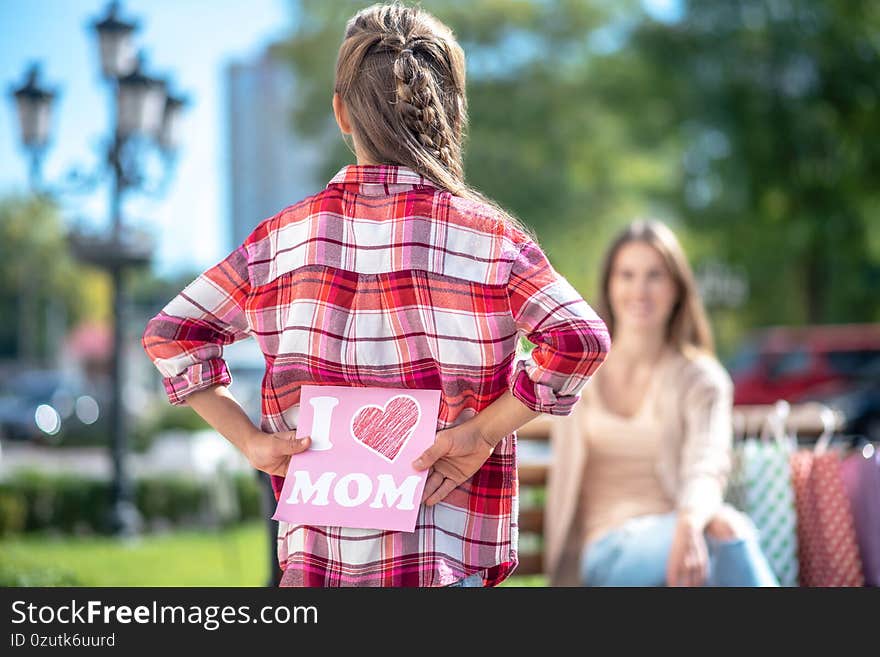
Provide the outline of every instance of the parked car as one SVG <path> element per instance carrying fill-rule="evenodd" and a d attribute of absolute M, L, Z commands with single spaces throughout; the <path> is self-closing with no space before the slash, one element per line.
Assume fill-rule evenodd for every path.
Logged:
<path fill-rule="evenodd" d="M 0 382 L 0 437 L 10 440 L 34 440 L 46 442 L 57 442 L 67 435 L 99 422 L 102 416 L 101 397 L 94 388 L 75 375 L 56 370 L 27 370 L 6 375 Z"/>
<path fill-rule="evenodd" d="M 817 389 L 809 395 L 811 399 L 822 402 L 839 410 L 845 418 L 842 432 L 851 436 L 856 444 L 861 437 L 876 442 L 880 442 L 880 360 L 875 360 L 871 366 L 863 370 L 862 375 L 842 390 L 837 386 L 830 390 Z"/>
<path fill-rule="evenodd" d="M 794 402 L 815 398 L 819 394 L 824 397 L 842 394 L 856 383 L 870 381 L 872 372 L 880 372 L 880 324 L 852 324 L 797 327 L 773 327 L 754 333 L 739 351 L 727 364 L 735 385 L 735 404 L 767 404 L 783 399 Z"/>

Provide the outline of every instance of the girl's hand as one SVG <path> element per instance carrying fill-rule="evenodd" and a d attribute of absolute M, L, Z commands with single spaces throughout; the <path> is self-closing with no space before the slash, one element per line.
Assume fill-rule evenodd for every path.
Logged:
<path fill-rule="evenodd" d="M 472 476 L 482 466 L 492 453 L 494 447 L 475 427 L 471 420 L 454 427 L 437 433 L 434 444 L 429 448 L 412 464 L 416 470 L 432 469 L 427 478 L 422 500 L 426 505 L 431 506 L 445 499 L 448 494 Z"/>
<path fill-rule="evenodd" d="M 702 529 L 686 516 L 681 515 L 676 525 L 668 560 L 666 577 L 668 586 L 698 587 L 704 584 L 707 576 L 708 566 L 708 550 Z"/>
<path fill-rule="evenodd" d="M 257 431 L 247 437 L 245 445 L 245 454 L 253 467 L 271 475 L 286 476 L 291 456 L 309 449 L 310 443 L 310 437 L 297 438 L 296 431 L 272 433 Z"/>

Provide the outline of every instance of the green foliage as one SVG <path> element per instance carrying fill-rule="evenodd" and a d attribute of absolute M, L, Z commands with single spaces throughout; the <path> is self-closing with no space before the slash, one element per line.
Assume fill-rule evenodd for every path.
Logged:
<path fill-rule="evenodd" d="M 51 476 L 35 472 L 27 472 L 0 483 L 0 492 L 7 497 L 15 496 L 26 510 L 23 531 L 34 531 L 50 528 L 65 532 L 88 530 L 99 531 L 103 525 L 109 499 L 109 484 L 98 480 L 86 479 L 71 475 L 61 476 Z"/>
<path fill-rule="evenodd" d="M 10 321 L 0 322 L 0 358 L 20 356 L 33 360 L 46 357 L 51 351 L 47 326 L 47 315 L 52 313 L 62 329 L 72 325 L 90 313 L 90 304 L 83 302 L 88 296 L 87 282 L 91 280 L 86 269 L 74 261 L 67 246 L 65 232 L 56 206 L 41 198 L 12 196 L 0 199 L 0 313 Z"/>
<path fill-rule="evenodd" d="M 253 476 L 237 476 L 232 480 L 236 490 L 236 497 L 238 508 L 238 516 L 241 520 L 260 517 L 263 514 L 261 498 L 261 491 L 259 483 Z"/>
<path fill-rule="evenodd" d="M 27 516 L 27 507 L 25 501 L 18 495 L 13 492 L 5 491 L 0 491 L 0 538 L 7 535 L 18 533 L 24 530 Z"/>
<path fill-rule="evenodd" d="M 767 3 L 755 1 L 736 3 L 717 1 L 689 3 L 684 23 L 669 25 L 645 22 L 633 33 L 630 45 L 644 71 L 644 83 L 627 94 L 633 104 L 666 102 L 673 111 L 668 128 L 676 131 L 682 143 L 683 167 L 672 204 L 691 228 L 710 237 L 712 250 L 728 261 L 747 267 L 753 294 L 745 313 L 754 324 L 880 320 L 880 305 L 876 292 L 880 277 L 880 252 L 868 237 L 876 232 L 879 191 L 875 177 L 880 163 L 880 46 L 876 38 L 880 25 L 880 7 L 876 3 L 810 2 Z"/>
<path fill-rule="evenodd" d="M 136 490 L 135 503 L 146 519 L 160 518 L 176 525 L 187 523 L 197 524 L 200 516 L 204 516 L 210 505 L 209 489 L 195 480 L 166 476 L 159 478 L 139 481 Z"/>
<path fill-rule="evenodd" d="M 106 529 L 110 500 L 110 482 L 69 475 L 59 476 L 26 471 L 0 483 L 0 536 L 26 532 L 48 531 L 79 534 L 100 533 Z M 214 478 L 207 482 L 176 476 L 139 479 L 134 484 L 134 502 L 148 526 L 208 526 L 242 521 L 261 516 L 259 485 L 255 477 L 249 473 Z M 232 503 L 222 503 L 223 491 L 217 487 L 228 483 Z"/>

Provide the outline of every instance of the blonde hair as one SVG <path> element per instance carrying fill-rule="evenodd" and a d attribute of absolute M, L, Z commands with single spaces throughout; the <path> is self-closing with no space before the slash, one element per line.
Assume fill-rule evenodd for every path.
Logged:
<path fill-rule="evenodd" d="M 517 228 L 533 237 L 530 231 L 508 213 L 465 183 L 463 168 L 463 142 L 467 124 L 467 107 L 465 91 L 465 57 L 450 28 L 422 9 L 394 3 L 373 5 L 360 11 L 349 20 L 337 58 L 335 78 L 335 91 L 345 105 L 358 144 L 370 162 L 407 166 L 452 194 L 490 205 Z"/>
<path fill-rule="evenodd" d="M 692 270 L 677 237 L 666 224 L 655 220 L 639 220 L 630 224 L 613 240 L 604 257 L 601 273 L 598 311 L 613 338 L 615 320 L 609 300 L 610 279 L 616 256 L 624 245 L 634 242 L 644 243 L 654 248 L 662 257 L 677 289 L 677 299 L 667 324 L 666 340 L 668 344 L 685 354 L 700 352 L 714 355 L 714 345 L 711 330 L 703 304 L 700 298 Z"/>

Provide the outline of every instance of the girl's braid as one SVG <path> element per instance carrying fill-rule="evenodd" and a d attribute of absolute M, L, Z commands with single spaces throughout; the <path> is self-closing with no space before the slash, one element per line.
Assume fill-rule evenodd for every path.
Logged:
<path fill-rule="evenodd" d="M 393 68 L 396 81 L 396 105 L 404 123 L 421 146 L 458 177 L 462 176 L 460 161 L 453 152 L 456 142 L 438 94 L 438 87 L 432 71 L 417 58 L 413 49 L 417 44 L 406 44 L 400 35 L 394 35 L 395 39 L 388 37 L 382 43 L 396 50 L 395 46 L 400 46 Z"/>

